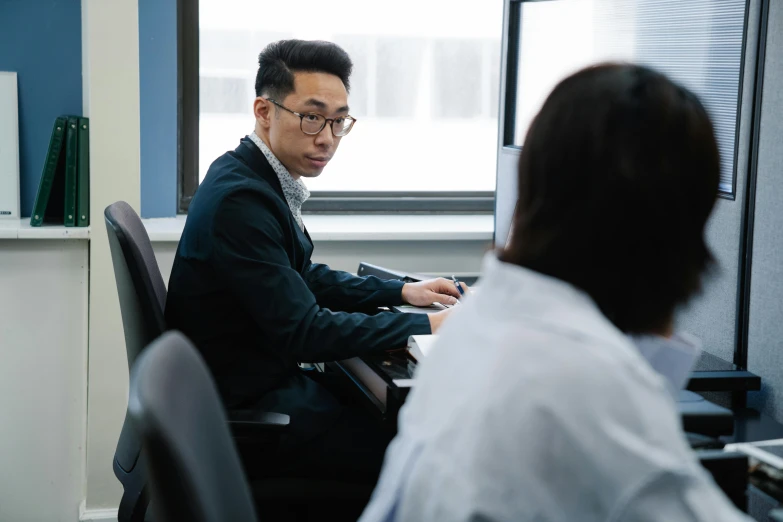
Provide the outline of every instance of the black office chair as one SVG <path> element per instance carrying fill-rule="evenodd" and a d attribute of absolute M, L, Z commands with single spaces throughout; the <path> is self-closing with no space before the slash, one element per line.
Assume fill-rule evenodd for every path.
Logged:
<path fill-rule="evenodd" d="M 128 412 L 144 443 L 146 467 L 148 471 L 153 513 L 157 521 L 218 522 L 253 522 L 257 520 L 252 496 L 227 424 L 227 419 L 214 383 L 200 355 L 180 332 L 170 331 L 157 340 L 139 356 L 131 372 Z"/>
<path fill-rule="evenodd" d="M 104 212 L 121 311 L 129 371 L 140 353 L 166 330 L 164 312 L 167 292 L 147 233 L 139 216 L 126 202 L 119 201 L 106 208 Z M 144 463 L 141 457 L 142 443 L 131 423 L 127 412 L 115 453 L 113 465 L 114 472 L 124 489 L 118 512 L 118 522 L 139 522 L 145 520 L 148 504 Z M 237 438 L 251 440 L 255 443 L 273 445 L 288 425 L 289 419 L 287 415 L 273 413 L 233 411 L 229 415 L 231 419 L 230 428 Z"/>
<path fill-rule="evenodd" d="M 146 346 L 167 330 L 164 315 L 167 292 L 147 233 L 139 216 L 127 203 L 119 201 L 106 208 L 104 212 L 120 304 L 129 370 Z M 362 504 L 369 499 L 373 488 L 363 484 L 345 483 L 307 478 L 276 478 L 273 464 L 270 458 L 270 478 L 253 482 L 254 496 L 258 502 L 271 504 L 269 510 L 278 509 L 287 514 L 294 511 L 296 518 L 307 520 L 312 514 L 322 512 L 327 504 L 334 503 L 346 507 L 346 512 L 361 512 Z M 141 458 L 142 445 L 127 412 L 115 453 L 113 469 L 124 490 L 118 513 L 118 522 L 140 522 L 148 519 L 146 515 L 149 503 L 144 459 Z M 290 421 L 287 415 L 267 412 L 232 410 L 228 412 L 229 426 L 235 440 L 241 447 L 271 455 L 275 453 Z"/>
<path fill-rule="evenodd" d="M 104 212 L 121 311 L 129 370 L 143 349 L 166 330 L 164 316 L 166 288 L 154 255 L 149 237 L 138 215 L 125 201 L 119 201 L 106 208 Z M 115 453 L 113 465 L 114 473 L 123 486 L 124 492 L 119 507 L 118 518 L 119 522 L 136 522 L 144 519 L 148 504 L 145 490 L 146 480 L 143 462 L 140 461 L 141 442 L 130 423 L 127 412 Z"/>

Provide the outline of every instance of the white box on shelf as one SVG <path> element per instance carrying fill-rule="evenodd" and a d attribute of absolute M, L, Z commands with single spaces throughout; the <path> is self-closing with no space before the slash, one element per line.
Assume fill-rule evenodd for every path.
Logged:
<path fill-rule="evenodd" d="M 0 219 L 20 219 L 20 200 L 19 143 L 18 101 L 16 72 L 0 72 Z"/>

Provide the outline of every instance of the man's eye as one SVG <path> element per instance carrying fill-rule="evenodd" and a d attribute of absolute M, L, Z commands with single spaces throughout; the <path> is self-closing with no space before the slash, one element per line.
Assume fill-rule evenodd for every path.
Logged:
<path fill-rule="evenodd" d="M 338 125 L 342 125 L 345 121 L 345 118 L 341 117 L 334 120 L 334 123 Z"/>
<path fill-rule="evenodd" d="M 311 114 L 309 114 L 305 116 L 305 120 L 306 119 L 310 122 L 315 122 L 319 119 L 317 115 Z"/>

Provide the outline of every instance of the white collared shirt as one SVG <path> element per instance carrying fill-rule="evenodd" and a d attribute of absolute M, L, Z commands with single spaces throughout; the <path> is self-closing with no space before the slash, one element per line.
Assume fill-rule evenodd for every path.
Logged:
<path fill-rule="evenodd" d="M 484 260 L 480 290 L 451 313 L 434 348 L 417 370 L 416 384 L 400 414 L 398 435 L 389 446 L 378 486 L 359 522 L 400 521 L 552 521 L 575 522 L 640 521 L 750 521 L 732 505 L 698 462 L 683 433 L 676 405 L 663 379 L 648 364 L 628 338 L 613 326 L 586 294 L 561 281 L 500 261 L 490 253 Z"/>
<path fill-rule="evenodd" d="M 276 157 L 265 143 L 258 136 L 254 131 L 248 136 L 264 155 L 276 174 L 280 182 L 287 203 L 300 229 L 304 230 L 303 220 L 301 210 L 303 203 L 308 199 L 311 194 L 301 179 L 295 180 L 286 168 Z"/>

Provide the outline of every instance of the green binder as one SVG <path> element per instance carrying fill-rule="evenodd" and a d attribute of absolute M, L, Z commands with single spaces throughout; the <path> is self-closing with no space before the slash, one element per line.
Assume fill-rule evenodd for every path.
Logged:
<path fill-rule="evenodd" d="M 90 226 L 90 202 L 89 197 L 90 193 L 89 168 L 89 122 L 88 118 L 78 118 L 78 142 L 77 181 L 77 226 L 82 227 Z"/>
<path fill-rule="evenodd" d="M 76 226 L 77 218 L 76 212 L 77 194 L 77 170 L 78 146 L 78 132 L 79 126 L 77 117 L 72 116 L 67 119 L 67 126 L 65 142 L 65 164 L 64 209 L 64 224 L 67 228 Z"/>
<path fill-rule="evenodd" d="M 30 225 L 38 228 L 45 222 L 63 223 L 64 197 L 64 177 L 65 157 L 63 146 L 67 121 L 66 117 L 58 117 L 54 124 L 46 157 L 34 205 Z"/>

